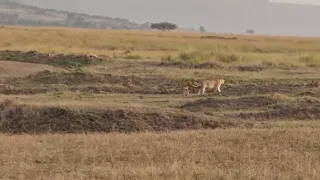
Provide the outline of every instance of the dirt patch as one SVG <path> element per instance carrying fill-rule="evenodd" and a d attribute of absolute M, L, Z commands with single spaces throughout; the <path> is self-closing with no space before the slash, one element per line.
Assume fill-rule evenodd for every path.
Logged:
<path fill-rule="evenodd" d="M 103 58 L 98 57 L 93 55 L 87 55 L 61 54 L 47 54 L 39 53 L 35 51 L 21 52 L 23 51 L 12 51 L 6 50 L 4 51 L 0 51 L 0 58 L 1 60 L 12 61 L 24 62 L 42 64 L 46 64 L 59 67 L 65 67 L 70 68 L 75 67 L 79 67 L 91 65 L 95 65 L 103 62 Z"/>
<path fill-rule="evenodd" d="M 36 73 L 40 71 L 46 70 L 55 71 L 59 69 L 49 65 L 46 65 L 38 64 L 19 62 L 5 61 L 0 61 L 0 81 L 2 81 L 8 78 L 17 77 L 21 77 Z"/>
<path fill-rule="evenodd" d="M 244 97 L 232 99 L 212 99 L 214 98 L 203 99 L 188 103 L 182 106 L 182 108 L 186 109 L 193 112 L 204 111 L 210 111 L 215 110 L 213 111 L 234 110 L 246 110 L 256 108 L 263 107 L 276 103 L 276 100 L 273 99 L 268 97 L 261 96 L 258 96 L 254 97 Z"/>
<path fill-rule="evenodd" d="M 72 133 L 95 132 L 127 132 L 150 131 L 168 131 L 175 130 L 208 129 L 223 128 L 233 125 L 229 123 L 223 123 L 213 119 L 212 117 L 200 116 L 196 116 L 191 114 L 155 111 L 150 111 L 119 109 L 95 109 L 93 110 L 73 109 L 62 107 L 36 107 L 24 105 L 16 105 L 8 100 L 7 101 L 0 103 L 0 133 L 44 133 L 61 132 Z"/>

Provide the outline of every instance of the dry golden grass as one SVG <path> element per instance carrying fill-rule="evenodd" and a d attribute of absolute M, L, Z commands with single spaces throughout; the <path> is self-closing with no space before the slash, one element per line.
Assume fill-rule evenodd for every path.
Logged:
<path fill-rule="evenodd" d="M 205 179 L 257 179 L 262 180 L 279 179 L 283 180 L 302 179 L 320 179 L 320 170 L 319 147 L 320 130 L 311 126 L 306 126 L 290 129 L 284 128 L 240 130 L 224 130 L 189 132 L 173 132 L 165 134 L 148 133 L 132 134 L 112 134 L 68 135 L 12 136 L 0 135 L 0 160 L 1 166 L 0 177 L 4 179 L 102 179 Z"/>
<path fill-rule="evenodd" d="M 237 64 L 245 63 L 256 64 L 262 64 L 270 66 L 282 66 L 301 65 L 312 66 L 319 65 L 319 55 L 320 47 L 316 45 L 320 42 L 320 38 L 276 37 L 245 35 L 235 35 L 204 33 L 168 32 L 142 31 L 104 30 L 80 29 L 52 28 L 10 27 L 0 28 L 0 33 L 5 37 L 0 45 L 0 49 L 21 50 L 36 50 L 42 52 L 49 53 L 53 52 L 58 53 L 90 53 L 104 55 L 108 55 L 114 57 L 141 59 L 145 58 L 150 59 L 179 59 L 181 54 L 185 53 L 190 54 L 191 58 L 196 58 L 196 62 L 202 59 L 214 59 L 224 57 L 221 61 L 225 63 L 224 59 L 235 55 Z M 235 40 L 200 38 L 202 36 L 237 37 Z M 122 54 L 127 50 L 133 50 L 128 54 Z"/>
<path fill-rule="evenodd" d="M 181 121 L 193 114 L 208 118 L 228 118 L 228 114 L 250 113 L 264 112 L 278 106 L 290 110 L 309 102 L 309 107 L 315 109 L 319 100 L 316 89 L 297 87 L 292 89 L 288 86 L 289 82 L 301 82 L 306 79 L 319 78 L 320 53 L 319 38 L 280 37 L 202 33 L 102 30 L 55 28 L 13 27 L 6 26 L 0 30 L 3 37 L 0 46 L 0 50 L 34 50 L 45 53 L 89 53 L 114 57 L 117 61 L 81 68 L 85 73 L 100 74 L 111 74 L 110 80 L 133 75 L 141 78 L 142 84 L 135 84 L 138 88 L 148 84 L 145 77 L 155 77 L 156 85 L 167 79 L 179 82 L 184 78 L 202 78 L 223 75 L 229 79 L 226 85 L 232 88 L 222 89 L 224 96 L 212 95 L 212 107 L 206 112 L 190 112 L 179 107 L 184 104 L 208 97 L 174 95 L 130 94 L 113 93 L 95 94 L 84 91 L 70 92 L 65 89 L 72 86 L 79 88 L 86 85 L 109 86 L 123 88 L 122 82 L 94 84 L 89 82 L 70 85 L 60 91 L 31 95 L 0 95 L 0 102 L 5 112 L 0 112 L 0 117 L 12 123 L 7 126 L 2 120 L 2 129 L 22 130 L 27 120 L 18 117 L 38 117 L 47 112 L 45 107 L 65 107 L 78 110 L 120 110 L 127 109 L 143 111 L 151 113 L 164 111 L 180 113 L 182 118 L 176 121 Z M 274 121 L 269 119 L 264 122 L 244 119 L 230 121 L 227 130 L 218 129 L 210 131 L 192 131 L 161 133 L 105 134 L 72 135 L 67 134 L 25 135 L 0 135 L 0 179 L 155 179 L 282 179 L 320 179 L 320 173 L 320 122 L 316 111 L 312 121 Z M 221 69 L 182 69 L 177 66 L 161 67 L 157 64 L 166 60 L 181 60 L 194 64 L 207 59 L 225 67 Z M 46 81 L 54 79 L 56 84 L 63 83 L 65 79 L 63 75 L 51 78 L 40 76 L 35 79 L 18 80 L 17 88 L 41 88 L 43 84 L 51 86 Z M 5 69 L 8 73 L 2 77 L 32 74 L 47 66 L 25 66 L 12 63 L 9 68 L 0 67 L 0 71 Z M 248 97 L 249 106 L 257 95 L 277 100 L 276 104 L 241 109 L 242 97 Z M 231 71 L 228 66 L 244 65 L 262 65 L 268 68 L 260 72 L 238 71 Z M 269 83 L 267 91 L 257 91 L 253 88 L 248 88 L 256 85 L 255 78 Z M 273 77 L 287 79 L 274 88 L 269 81 Z M 71 117 L 64 116 L 66 125 L 80 121 L 77 116 Z M 200 38 L 202 36 L 237 37 L 235 40 Z M 51 117 L 40 122 L 39 126 L 55 125 L 51 121 L 57 120 Z M 141 115 L 140 119 L 144 126 L 153 121 Z M 302 117 L 309 120 L 311 111 L 304 113 L 301 109 Z M 292 118 L 288 111 L 281 120 Z M 313 97 L 295 95 L 308 92 Z M 124 120 L 120 117 L 115 121 L 121 124 Z M 12 101 L 14 106 L 5 107 L 7 103 Z M 236 80 L 246 81 L 244 86 Z M 222 102 L 220 106 L 213 104 L 218 101 Z M 294 117 L 300 117 L 298 109 Z M 128 54 L 122 54 L 128 50 L 132 51 Z M 295 66 L 300 68 L 289 69 Z M 101 117 L 101 122 L 106 120 Z"/>

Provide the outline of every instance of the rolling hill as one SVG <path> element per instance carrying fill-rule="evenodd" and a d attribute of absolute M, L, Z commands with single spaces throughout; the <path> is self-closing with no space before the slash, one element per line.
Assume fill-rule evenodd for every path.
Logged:
<path fill-rule="evenodd" d="M 0 0 L 0 24 L 7 25 L 22 25 L 45 26 L 73 27 L 88 28 L 94 28 L 117 29 L 149 29 L 150 26 L 149 23 L 140 24 L 121 18 L 115 18 L 104 16 L 92 15 L 81 13 L 76 13 L 62 10 L 50 9 L 41 8 L 12 1 L 8 0 Z"/>

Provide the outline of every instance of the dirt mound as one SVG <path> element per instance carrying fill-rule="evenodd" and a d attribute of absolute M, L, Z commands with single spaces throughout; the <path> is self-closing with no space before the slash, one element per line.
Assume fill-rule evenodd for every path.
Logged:
<path fill-rule="evenodd" d="M 0 90 L 0 94 L 11 95 L 31 95 L 40 94 L 52 91 L 54 89 L 44 88 L 13 88 L 7 89 L 1 88 Z"/>
<path fill-rule="evenodd" d="M 245 113 L 241 113 L 234 116 L 234 117 L 243 119 L 268 120 L 284 119 L 286 120 L 295 119 L 299 120 L 312 119 L 319 119 L 320 117 L 320 101 L 316 98 L 309 97 L 305 97 L 303 98 L 297 98 L 297 99 L 293 101 L 289 101 L 279 102 L 269 106 L 263 111 L 259 112 Z"/>
<path fill-rule="evenodd" d="M 178 67 L 182 69 L 191 69 L 189 68 L 198 69 L 223 69 L 223 67 L 217 63 L 213 62 L 209 62 L 197 63 L 195 64 L 189 63 L 182 61 L 163 61 L 157 66 L 162 67 Z"/>
<path fill-rule="evenodd" d="M 52 86 L 58 84 L 68 86 L 64 90 L 78 91 L 97 93 L 102 92 L 129 93 L 152 94 L 173 94 L 180 93 L 180 86 L 179 82 L 162 77 L 151 77 L 144 78 L 132 75 L 133 76 L 124 76 L 108 74 L 93 74 L 91 73 L 78 71 L 74 72 L 66 72 L 60 73 L 47 71 L 43 71 L 36 74 L 21 78 L 16 78 L 9 81 L 6 83 L 13 85 L 18 85 L 14 88 L 1 93 L 7 94 L 10 93 L 19 93 L 23 94 L 31 92 L 40 92 L 53 90 L 56 89 Z M 22 84 L 31 84 L 35 85 L 36 89 L 19 86 Z M 38 89 L 39 91 L 35 90 Z"/>
<path fill-rule="evenodd" d="M 79 67 L 98 64 L 102 62 L 103 60 L 104 59 L 93 55 L 85 55 L 63 54 L 45 54 L 39 53 L 35 51 L 21 52 L 23 51 L 12 51 L 6 50 L 4 51 L 0 51 L 0 60 L 13 61 L 25 62 L 41 64 L 46 64 L 59 67 L 66 67 L 70 68 L 75 67 Z"/>
<path fill-rule="evenodd" d="M 201 36 L 201 39 L 215 39 L 230 40 L 236 40 L 239 38 L 235 37 L 230 37 L 216 36 Z"/>
<path fill-rule="evenodd" d="M 268 84 L 264 85 L 248 84 L 243 84 L 231 86 L 229 87 L 227 83 L 229 82 L 227 82 L 221 87 L 222 93 L 223 94 L 224 94 L 232 96 L 244 96 L 250 94 L 260 94 L 273 93 L 290 94 L 294 93 L 299 90 L 298 88 L 290 87 L 290 85 L 288 84 Z"/>
<path fill-rule="evenodd" d="M 80 71 L 68 72 L 64 72 L 60 73 L 48 71 L 41 71 L 36 74 L 28 76 L 23 78 L 12 80 L 11 83 L 15 83 L 19 82 L 38 84 L 59 84 L 70 85 L 87 84 L 108 83 L 113 84 L 117 83 L 130 82 L 134 81 L 139 83 L 139 80 L 135 77 L 117 76 L 113 76 L 110 74 L 94 74 L 87 72 Z"/>
<path fill-rule="evenodd" d="M 233 99 L 212 99 L 214 98 L 203 99 L 188 103 L 182 106 L 182 108 L 184 108 L 190 111 L 196 112 L 200 111 L 213 110 L 219 110 L 217 111 L 224 110 L 246 110 L 254 108 L 264 107 L 267 106 L 276 102 L 274 99 L 262 96 L 258 96 L 254 97 L 244 97 Z"/>
<path fill-rule="evenodd" d="M 287 119 L 306 120 L 319 119 L 320 117 L 320 106 L 310 107 L 298 107 L 298 108 L 287 106 L 287 107 L 276 109 L 278 110 L 273 110 L 265 112 L 253 113 L 241 113 L 238 115 L 234 117 L 237 117 L 243 119 L 252 119 L 259 120 L 257 119 L 266 120 Z"/>
<path fill-rule="evenodd" d="M 296 95 L 299 96 L 309 96 L 316 97 L 320 97 L 320 93 L 315 92 L 311 91 L 306 91 L 302 92 Z"/>
<path fill-rule="evenodd" d="M 244 65 L 242 66 L 236 66 L 231 68 L 232 70 L 236 69 L 234 70 L 242 71 L 257 72 L 259 72 L 265 69 L 265 68 L 260 66 L 254 65 L 250 65 L 244 66 Z"/>
<path fill-rule="evenodd" d="M 97 109 L 91 110 L 75 109 L 71 109 L 63 107 L 35 107 L 24 105 L 16 105 L 7 99 L 7 101 L 0 103 L 0 133 L 43 133 L 62 132 L 71 133 L 94 132 L 125 132 L 150 131 L 161 131 L 199 129 L 212 129 L 230 126 L 233 124 L 226 124 L 205 116 L 195 116 L 191 114 L 177 113 L 171 112 L 151 111 L 119 109 Z"/>

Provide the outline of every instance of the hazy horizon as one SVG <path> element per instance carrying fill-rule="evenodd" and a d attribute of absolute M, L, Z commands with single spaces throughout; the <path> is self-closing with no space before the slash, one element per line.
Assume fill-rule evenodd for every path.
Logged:
<path fill-rule="evenodd" d="M 236 1 L 232 0 L 183 0 L 170 1 L 166 0 L 159 1 L 153 0 L 138 0 L 134 1 L 116 0 L 92 0 L 89 2 L 85 0 L 67 0 L 69 1 L 57 0 L 53 1 L 49 0 L 19 0 L 23 3 L 40 7 L 66 10 L 79 13 L 85 13 L 113 17 L 118 17 L 127 19 L 138 23 L 168 21 L 174 23 L 183 28 L 193 28 L 197 30 L 200 26 L 204 26 L 208 32 L 227 33 L 245 33 L 246 30 L 252 28 L 258 34 L 281 35 L 310 36 L 320 36 L 320 26 L 316 22 L 316 17 L 320 17 L 320 6 L 302 5 L 298 6 L 296 5 L 273 3 L 268 3 L 268 0 L 240 0 Z"/>

